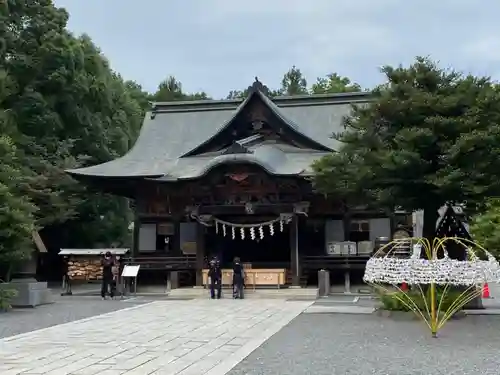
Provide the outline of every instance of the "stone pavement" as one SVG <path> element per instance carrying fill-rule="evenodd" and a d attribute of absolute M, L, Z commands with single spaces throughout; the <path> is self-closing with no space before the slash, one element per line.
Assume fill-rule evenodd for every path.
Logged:
<path fill-rule="evenodd" d="M 63 297 L 55 295 L 56 303 L 47 305 L 39 306 L 35 308 L 24 308 L 14 309 L 6 313 L 0 313 L 0 338 L 11 336 L 57 325 L 127 308 L 133 305 L 139 305 L 146 302 L 138 299 L 123 300 L 119 299 L 102 301 L 100 297 L 95 297 L 67 296 Z"/>
<path fill-rule="evenodd" d="M 171 375 L 221 375 L 225 374 L 294 318 L 311 305 L 312 301 L 252 300 L 195 300 L 191 301 L 159 301 L 19 335 L 0 340 L 0 374 L 5 375 L 17 374 L 84 375 L 98 374 L 103 375 L 121 374 L 134 375 L 162 374 Z"/>

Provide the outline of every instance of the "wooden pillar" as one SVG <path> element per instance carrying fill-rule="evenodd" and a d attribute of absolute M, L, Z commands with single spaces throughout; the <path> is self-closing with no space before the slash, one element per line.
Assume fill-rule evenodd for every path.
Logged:
<path fill-rule="evenodd" d="M 176 256 L 182 256 L 183 254 L 181 249 L 180 228 L 180 220 L 177 218 L 175 218 L 174 225 L 174 230 L 173 243 L 171 248 L 172 250 L 172 254 Z"/>
<path fill-rule="evenodd" d="M 131 256 L 134 257 L 138 256 L 139 252 L 139 244 L 140 238 L 139 240 L 141 222 L 138 216 L 136 214 L 134 221 L 133 235 L 132 244 L 132 252 Z"/>
<path fill-rule="evenodd" d="M 351 221 L 351 217 L 350 213 L 346 212 L 343 218 L 344 236 L 344 241 L 349 241 L 350 233 Z"/>
<path fill-rule="evenodd" d="M 299 254 L 298 231 L 299 226 L 298 225 L 298 216 L 294 215 L 292 220 L 289 225 L 290 225 L 290 239 L 291 261 L 292 285 L 292 287 L 300 287 L 300 273 Z"/>
<path fill-rule="evenodd" d="M 196 286 L 199 287 L 203 286 L 203 279 L 202 270 L 204 266 L 205 260 L 204 262 L 205 256 L 205 227 L 197 222 L 196 250 Z"/>

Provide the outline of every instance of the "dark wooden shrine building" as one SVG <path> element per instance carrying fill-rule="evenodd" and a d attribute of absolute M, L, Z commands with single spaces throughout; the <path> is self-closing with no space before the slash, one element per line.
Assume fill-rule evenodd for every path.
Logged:
<path fill-rule="evenodd" d="M 315 194 L 309 181 L 312 162 L 336 149 L 336 141 L 331 138 L 331 133 L 342 130 L 342 118 L 350 113 L 352 103 L 367 103 L 370 97 L 365 93 L 269 98 L 265 87 L 257 79 L 245 100 L 211 100 L 188 102 L 156 103 L 146 117 L 138 140 L 131 150 L 121 158 L 100 165 L 68 171 L 74 178 L 107 192 L 132 198 L 136 208 L 135 237 L 132 263 L 141 264 L 141 270 L 151 269 L 177 271 L 193 275 L 192 284 L 201 285 L 207 258 L 218 256 L 225 268 L 236 255 L 253 270 L 268 270 L 260 278 L 259 284 L 272 279 L 273 270 L 282 270 L 278 284 L 304 285 L 308 275 L 321 268 L 333 270 L 363 268 L 371 252 L 374 240 L 379 237 L 391 237 L 391 221 L 386 215 L 365 209 L 347 208 L 338 200 Z"/>

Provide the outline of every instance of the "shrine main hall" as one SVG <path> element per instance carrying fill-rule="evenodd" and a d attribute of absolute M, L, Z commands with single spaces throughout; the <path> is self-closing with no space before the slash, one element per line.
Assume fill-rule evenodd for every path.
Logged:
<path fill-rule="evenodd" d="M 363 206 L 349 207 L 337 197 L 326 197 L 315 192 L 310 181 L 313 162 L 338 149 L 338 142 L 331 137 L 333 133 L 342 131 L 344 117 L 350 114 L 353 105 L 362 105 L 370 101 L 370 93 L 350 93 L 270 98 L 266 86 L 256 80 L 245 99 L 155 103 L 145 117 L 140 134 L 135 144 L 124 156 L 102 164 L 66 171 L 77 180 L 107 193 L 129 198 L 135 210 L 134 240 L 128 264 L 140 265 L 139 280 L 154 274 L 175 279 L 175 286 L 203 286 L 206 282 L 207 261 L 216 256 L 222 263 L 223 270 L 230 269 L 234 257 L 239 257 L 246 268 L 247 285 L 262 287 L 304 287 L 317 283 L 317 269 L 329 269 L 332 275 L 341 275 L 341 279 L 362 272 L 378 238 L 392 238 L 396 217 Z M 229 271 L 224 271 L 224 283 L 230 283 Z"/>

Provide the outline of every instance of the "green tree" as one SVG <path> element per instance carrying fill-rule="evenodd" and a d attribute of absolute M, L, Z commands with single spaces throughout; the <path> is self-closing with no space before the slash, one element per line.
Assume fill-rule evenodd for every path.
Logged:
<path fill-rule="evenodd" d="M 470 231 L 475 241 L 476 241 L 487 250 L 499 259 L 500 255 L 500 199 L 498 198 L 488 199 L 485 205 L 484 210 L 473 217 L 470 226 Z"/>
<path fill-rule="evenodd" d="M 208 95 L 204 92 L 200 92 L 191 94 L 186 93 L 183 91 L 181 82 L 177 80 L 174 76 L 170 76 L 159 84 L 158 89 L 156 93 L 152 95 L 152 99 L 157 102 L 183 101 L 196 100 L 204 100 L 209 99 Z"/>
<path fill-rule="evenodd" d="M 308 94 L 307 84 L 307 80 L 303 75 L 300 69 L 294 66 L 282 77 L 281 85 L 280 94 L 285 96 L 304 95 Z"/>
<path fill-rule="evenodd" d="M 125 81 L 111 70 L 107 61 L 99 50 L 86 35 L 76 38 L 66 30 L 68 15 L 65 10 L 56 8 L 50 0 L 11 0 L 0 5 L 0 38 L 3 42 L 0 57 L 0 62 L 4 76 L 0 75 L 0 82 L 4 92 L 0 97 L 0 110 L 9 115 L 8 133 L 17 147 L 16 152 L 23 161 L 21 172 L 26 178 L 26 183 L 22 185 L 24 194 L 39 207 L 36 217 L 44 241 L 54 241 L 53 247 L 68 246 L 92 246 L 97 242 L 108 244 L 127 241 L 131 213 L 126 200 L 101 194 L 90 194 L 84 186 L 76 183 L 64 173 L 65 169 L 105 162 L 124 154 L 137 137 L 147 105 L 148 97 L 138 86 Z"/>
<path fill-rule="evenodd" d="M 418 58 L 414 64 L 407 68 L 383 67 L 388 82 L 373 91 L 373 100 L 370 104 L 354 106 L 352 115 L 345 120 L 345 131 L 335 136 L 340 142 L 339 150 L 324 158 L 314 165 L 315 174 L 314 183 L 321 192 L 332 194 L 341 194 L 350 199 L 360 199 L 367 203 L 375 203 L 391 211 L 398 206 L 408 210 L 424 209 L 424 237 L 433 238 L 438 208 L 447 201 L 466 202 L 468 210 L 474 210 L 485 196 L 498 196 L 500 188 L 497 176 L 500 165 L 500 96 L 495 86 L 489 79 L 462 75 L 456 72 L 441 69 L 428 59 Z"/>
<path fill-rule="evenodd" d="M 338 93 L 357 92 L 361 92 L 361 86 L 356 83 L 352 83 L 349 78 L 340 76 L 336 73 L 332 73 L 324 77 L 317 78 L 317 82 L 312 85 L 311 90 L 311 94 L 329 94 Z"/>
<path fill-rule="evenodd" d="M 18 262 L 28 258 L 33 250 L 32 238 L 32 234 L 35 229 L 35 219 L 34 214 L 36 210 L 35 205 L 31 203 L 28 197 L 24 195 L 20 188 L 24 182 L 24 177 L 19 167 L 20 163 L 17 157 L 16 147 L 8 136 L 2 135 L 0 138 L 0 155 L 1 159 L 0 168 L 0 266 L 7 278 L 9 277 L 11 267 Z"/>

